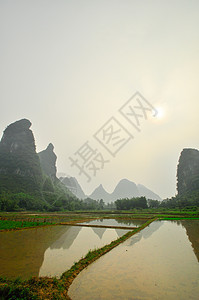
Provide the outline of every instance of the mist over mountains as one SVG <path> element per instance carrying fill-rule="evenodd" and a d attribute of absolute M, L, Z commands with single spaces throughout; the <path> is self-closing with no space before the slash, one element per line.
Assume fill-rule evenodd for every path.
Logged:
<path fill-rule="evenodd" d="M 127 179 L 123 179 L 119 181 L 112 193 L 108 193 L 104 188 L 102 184 L 99 185 L 91 194 L 87 196 L 83 191 L 76 178 L 72 177 L 60 177 L 59 179 L 64 183 L 69 190 L 74 193 L 77 197 L 81 199 L 86 199 L 84 198 L 88 197 L 92 199 L 97 200 L 103 199 L 105 203 L 113 202 L 117 200 L 117 199 L 126 198 L 130 198 L 144 196 L 148 199 L 156 200 L 161 201 L 161 197 L 143 185 L 139 184 L 137 185 L 133 182 Z"/>
<path fill-rule="evenodd" d="M 34 136 L 30 128 L 32 123 L 26 119 L 22 119 L 9 125 L 4 131 L 3 136 L 0 142 L 0 210 L 6 211 L 25 210 L 34 210 L 32 209 L 55 211 L 63 210 L 98 209 L 103 209 L 103 200 L 107 206 L 112 202 L 122 198 L 129 199 L 143 197 L 147 199 L 162 201 L 160 196 L 141 184 L 137 184 L 127 179 L 123 179 L 119 181 L 112 193 L 107 192 L 101 184 L 89 195 L 86 195 L 75 177 L 66 176 L 58 178 L 56 164 L 57 157 L 54 151 L 54 147 L 50 142 L 45 150 L 37 153 Z M 188 148 L 181 151 L 177 169 L 177 190 L 178 194 L 170 199 L 166 199 L 159 204 L 163 207 L 179 207 L 199 205 L 199 150 Z"/>
<path fill-rule="evenodd" d="M 93 192 L 89 197 L 96 200 L 102 199 L 106 202 L 110 202 L 115 201 L 118 199 L 125 198 L 130 198 L 144 196 L 148 199 L 158 200 L 160 201 L 162 200 L 159 195 L 156 194 L 144 186 L 140 184 L 137 185 L 133 182 L 127 179 L 123 179 L 119 181 L 112 193 L 108 193 L 101 184 L 98 188 L 96 188 Z"/>
<path fill-rule="evenodd" d="M 82 189 L 80 185 L 75 177 L 59 177 L 59 180 L 75 195 L 76 195 L 77 198 L 81 199 L 85 199 L 87 197 Z"/>

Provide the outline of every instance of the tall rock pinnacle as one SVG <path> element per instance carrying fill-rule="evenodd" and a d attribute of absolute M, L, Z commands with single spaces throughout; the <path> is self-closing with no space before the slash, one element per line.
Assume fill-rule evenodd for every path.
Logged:
<path fill-rule="evenodd" d="M 22 192 L 20 191 L 29 192 L 34 192 L 41 189 L 40 188 L 42 177 L 41 169 L 40 165 L 39 158 L 35 150 L 36 149 L 34 137 L 32 132 L 30 129 L 31 123 L 28 119 L 23 119 L 10 124 L 4 131 L 3 137 L 0 142 L 0 191 L 4 190 L 8 190 L 14 192 Z"/>

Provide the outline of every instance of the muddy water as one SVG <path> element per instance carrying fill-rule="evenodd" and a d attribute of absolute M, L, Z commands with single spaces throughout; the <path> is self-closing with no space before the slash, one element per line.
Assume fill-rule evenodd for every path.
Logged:
<path fill-rule="evenodd" d="M 139 233 L 135 235 L 92 264 L 86 269 L 81 272 L 74 281 L 69 290 L 69 296 L 74 300 L 99 299 L 148 299 L 171 299 L 176 300 L 199 299 L 199 264 L 197 259 L 199 251 L 199 221 L 177 221 L 173 222 L 169 221 L 156 221 Z"/>
<path fill-rule="evenodd" d="M 73 265 L 74 261 L 77 261 L 91 249 L 102 247 L 104 245 L 109 243 L 113 240 L 118 238 L 118 236 L 125 234 L 127 230 L 116 229 L 92 228 L 65 226 L 52 226 L 40 228 L 17 231 L 3 232 L 0 233 L 0 276 L 11 278 L 21 277 L 21 278 L 26 279 L 32 276 L 56 276 L 58 277 L 65 271 Z"/>
<path fill-rule="evenodd" d="M 99 219 L 92 221 L 83 223 L 85 224 L 94 225 L 115 226 L 118 227 L 120 226 L 131 227 L 138 227 L 145 223 L 148 220 L 133 220 L 115 219 Z"/>

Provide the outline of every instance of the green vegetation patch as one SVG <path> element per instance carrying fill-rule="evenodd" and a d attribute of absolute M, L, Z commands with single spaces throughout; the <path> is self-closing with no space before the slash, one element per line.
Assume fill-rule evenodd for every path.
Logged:
<path fill-rule="evenodd" d="M 20 279 L 12 280 L 8 280 L 0 277 L 0 299 L 7 299 L 11 300 L 22 299 L 30 300 L 39 299 L 55 299 L 59 300 L 64 299 L 71 299 L 67 296 L 67 292 L 64 285 L 62 281 L 56 278 L 52 278 L 44 277 L 37 278 L 33 277 L 33 278 L 24 281 Z"/>
<path fill-rule="evenodd" d="M 0 230 L 9 230 L 13 229 L 24 228 L 40 226 L 48 225 L 52 225 L 53 223 L 43 222 L 39 222 L 19 221 L 3 220 L 0 220 Z"/>
<path fill-rule="evenodd" d="M 159 220 L 199 220 L 199 217 L 185 217 L 181 216 L 183 217 L 167 217 L 159 218 Z"/>

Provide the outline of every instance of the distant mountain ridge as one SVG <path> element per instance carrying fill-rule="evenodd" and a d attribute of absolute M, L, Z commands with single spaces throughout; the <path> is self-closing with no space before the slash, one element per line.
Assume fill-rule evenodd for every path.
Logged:
<path fill-rule="evenodd" d="M 105 201 L 103 202 L 107 202 L 111 201 L 111 194 L 108 193 L 104 188 L 102 184 L 101 184 L 91 193 L 93 194 L 89 195 L 89 198 L 96 200 L 104 199 L 103 200 Z"/>
<path fill-rule="evenodd" d="M 75 177 L 71 177 L 69 176 L 67 177 L 59 177 L 59 179 L 67 188 L 69 190 L 77 197 L 80 199 L 85 199 L 87 197 L 83 191 L 80 185 Z"/>
<path fill-rule="evenodd" d="M 101 184 L 88 196 L 94 200 L 98 200 L 103 199 L 105 203 L 116 201 L 117 199 L 126 198 L 130 198 L 144 196 L 148 199 L 157 200 L 162 201 L 161 197 L 143 185 L 139 184 L 137 186 L 134 182 L 127 180 L 129 179 L 123 179 L 119 181 L 119 182 L 112 193 L 108 193 Z"/>
<path fill-rule="evenodd" d="M 144 196 L 148 199 L 156 200 L 161 201 L 162 201 L 161 197 L 157 194 L 152 191 L 143 185 L 139 184 L 137 185 L 140 195 L 140 196 Z"/>
<path fill-rule="evenodd" d="M 77 197 L 80 199 L 90 198 L 94 200 L 98 200 L 103 199 L 105 203 L 112 202 L 113 202 L 118 199 L 125 198 L 129 198 L 145 196 L 148 199 L 162 201 L 161 197 L 143 185 L 139 184 L 137 185 L 133 182 L 127 179 L 123 179 L 119 181 L 112 193 L 108 193 L 104 188 L 102 184 L 101 184 L 88 196 L 85 194 L 80 185 L 75 177 L 72 177 L 69 176 L 65 177 L 59 177 L 60 181 Z"/>

